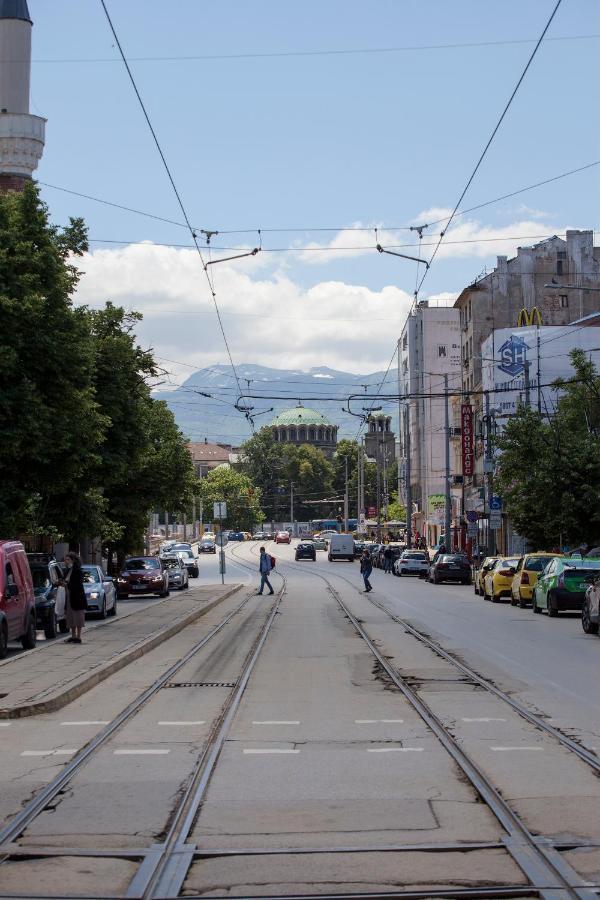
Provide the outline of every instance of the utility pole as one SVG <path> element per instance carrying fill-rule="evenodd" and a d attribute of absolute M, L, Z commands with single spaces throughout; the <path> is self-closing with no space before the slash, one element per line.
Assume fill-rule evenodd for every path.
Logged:
<path fill-rule="evenodd" d="M 529 410 L 531 406 L 530 385 L 530 361 L 526 360 L 524 363 L 524 372 L 525 394 L 525 405 Z"/>
<path fill-rule="evenodd" d="M 294 483 L 292 480 L 290 483 L 290 520 L 293 534 L 295 535 L 294 520 Z"/>
<path fill-rule="evenodd" d="M 358 445 L 357 456 L 357 528 L 360 528 L 361 524 L 361 513 L 362 509 L 361 504 L 361 468 L 362 464 L 361 460 L 362 440 Z"/>
<path fill-rule="evenodd" d="M 444 374 L 445 414 L 445 470 L 446 474 L 445 479 L 446 483 L 445 496 L 445 544 L 448 552 L 452 551 L 451 530 L 451 507 L 450 466 L 450 434 L 449 411 L 448 380 L 448 374 Z"/>
<path fill-rule="evenodd" d="M 489 527 L 489 519 L 493 494 L 493 463 L 492 440 L 492 430 L 489 392 L 485 391 L 485 398 L 486 443 L 484 469 L 487 473 L 487 499 L 488 521 L 488 556 L 494 556 L 496 551 L 495 531 Z"/>
<path fill-rule="evenodd" d="M 349 504 L 348 481 L 348 458 L 346 455 L 345 460 L 345 483 L 344 506 L 344 531 L 348 532 Z"/>
<path fill-rule="evenodd" d="M 197 521 L 196 498 L 195 494 L 192 499 L 192 541 L 195 541 L 197 537 Z"/>
<path fill-rule="evenodd" d="M 406 491 L 407 543 L 409 550 L 412 546 L 412 505 L 411 464 L 411 439 L 410 416 L 410 406 L 408 402 L 405 407 L 405 448 L 406 466 L 405 470 L 406 486 Z"/>
<path fill-rule="evenodd" d="M 359 450 L 360 456 L 360 463 L 359 470 L 360 482 L 359 505 L 360 515 L 361 513 L 366 520 L 365 495 L 365 456 L 364 437 L 361 437 L 361 442 Z"/>
<path fill-rule="evenodd" d="M 380 467 L 381 457 L 379 440 L 378 439 L 376 449 L 376 501 L 377 523 L 377 536 L 379 543 L 381 540 L 381 476 Z"/>

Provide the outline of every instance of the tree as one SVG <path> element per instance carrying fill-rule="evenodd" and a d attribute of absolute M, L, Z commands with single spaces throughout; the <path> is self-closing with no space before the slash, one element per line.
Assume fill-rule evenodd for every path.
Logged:
<path fill-rule="evenodd" d="M 261 490 L 254 485 L 249 477 L 243 473 L 226 466 L 220 466 L 213 470 L 199 482 L 198 494 L 205 506 L 206 510 L 204 518 L 208 520 L 212 517 L 213 503 L 226 500 L 227 506 L 227 518 L 222 522 L 225 526 L 242 530 L 252 531 L 253 527 L 264 520 L 264 514 L 260 507 Z"/>
<path fill-rule="evenodd" d="M 284 482 L 286 486 L 293 482 L 294 486 L 295 506 L 295 519 L 308 519 L 321 517 L 325 511 L 328 516 L 331 510 L 324 506 L 309 505 L 306 501 L 324 500 L 331 497 L 334 491 L 333 485 L 334 473 L 333 464 L 328 460 L 323 451 L 308 444 L 297 446 L 287 443 L 284 447 Z"/>

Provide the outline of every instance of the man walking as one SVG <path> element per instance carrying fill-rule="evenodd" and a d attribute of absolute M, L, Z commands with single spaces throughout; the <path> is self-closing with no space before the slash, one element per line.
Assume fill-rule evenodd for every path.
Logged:
<path fill-rule="evenodd" d="M 373 568 L 372 559 L 368 549 L 365 548 L 360 559 L 360 571 L 363 577 L 365 588 L 365 592 L 370 592 L 372 589 L 369 579 Z"/>
<path fill-rule="evenodd" d="M 388 574 L 392 573 L 393 559 L 393 552 L 391 546 L 387 545 L 384 551 L 384 573 Z"/>
<path fill-rule="evenodd" d="M 272 586 L 268 578 L 268 576 L 272 569 L 271 560 L 270 555 L 266 553 L 265 547 L 261 547 L 260 550 L 259 571 L 261 576 L 260 588 L 257 594 L 262 595 L 265 584 L 268 586 L 270 594 L 274 593 Z"/>

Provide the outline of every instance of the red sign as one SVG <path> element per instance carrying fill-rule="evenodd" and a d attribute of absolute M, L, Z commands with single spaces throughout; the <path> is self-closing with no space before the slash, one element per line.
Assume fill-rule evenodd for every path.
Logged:
<path fill-rule="evenodd" d="M 462 466 L 463 476 L 473 476 L 475 463 L 474 454 L 473 415 L 473 410 L 470 403 L 463 403 L 461 406 L 461 434 L 462 456 Z"/>

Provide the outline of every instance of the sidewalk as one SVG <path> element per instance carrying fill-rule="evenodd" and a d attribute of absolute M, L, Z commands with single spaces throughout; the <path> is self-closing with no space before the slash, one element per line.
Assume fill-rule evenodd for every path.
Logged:
<path fill-rule="evenodd" d="M 58 710 L 131 662 L 139 658 L 192 623 L 238 590 L 240 585 L 205 585 L 175 598 L 171 597 L 127 616 L 120 621 L 118 616 L 104 626 L 83 631 L 84 643 L 79 645 L 58 640 L 50 645 L 11 658 L 0 663 L 0 719 L 17 718 Z"/>

